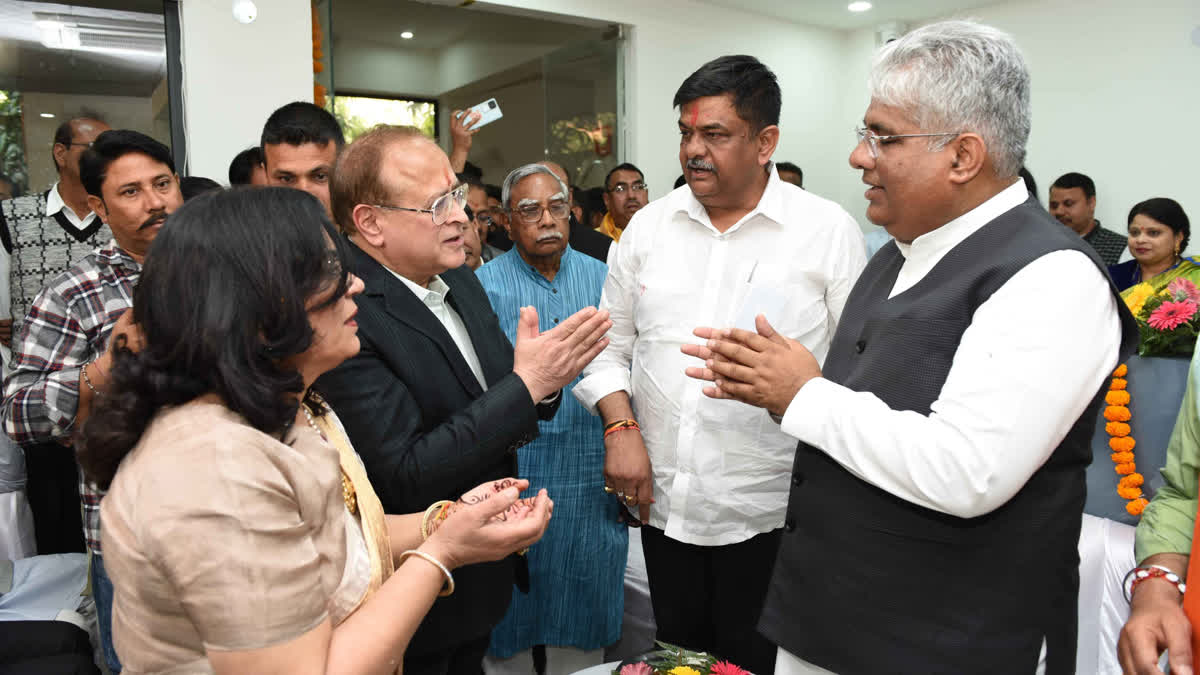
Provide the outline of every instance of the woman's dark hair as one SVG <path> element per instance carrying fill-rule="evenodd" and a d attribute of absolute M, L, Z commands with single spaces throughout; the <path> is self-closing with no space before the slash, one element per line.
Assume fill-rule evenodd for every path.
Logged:
<path fill-rule="evenodd" d="M 220 396 L 227 406 L 263 433 L 281 436 L 290 426 L 298 410 L 296 395 L 304 389 L 301 374 L 285 361 L 307 350 L 315 339 L 306 307 L 316 295 L 333 290 L 320 306 L 329 306 L 344 295 L 350 282 L 342 264 L 342 243 L 319 202 L 306 192 L 274 187 L 210 192 L 192 199 L 171 215 L 150 248 L 133 299 L 133 318 L 143 335 L 143 349 L 135 354 L 119 342 L 107 394 L 99 398 L 83 430 L 83 443 L 77 454 L 86 475 L 106 490 L 123 458 L 137 443 L 153 417 L 162 408 L 179 405 L 211 392 Z"/>
<path fill-rule="evenodd" d="M 1182 233 L 1183 237 L 1180 246 L 1180 252 L 1187 250 L 1190 234 L 1190 221 L 1179 203 L 1169 198 L 1160 197 L 1149 199 L 1134 205 L 1129 213 L 1127 224 L 1132 224 L 1132 220 L 1138 215 L 1144 215 L 1167 226 L 1175 233 Z"/>

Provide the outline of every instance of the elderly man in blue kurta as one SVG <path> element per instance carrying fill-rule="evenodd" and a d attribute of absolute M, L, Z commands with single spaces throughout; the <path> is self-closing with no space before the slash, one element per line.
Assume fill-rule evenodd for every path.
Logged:
<path fill-rule="evenodd" d="M 555 497 L 555 514 L 543 539 L 527 553 L 532 587 L 528 595 L 514 591 L 513 601 L 503 621 L 494 630 L 485 669 L 489 675 L 534 672 L 531 647 L 546 645 L 546 673 L 570 673 L 603 662 L 603 648 L 619 639 L 623 608 L 623 580 L 628 544 L 627 527 L 619 522 L 619 508 L 615 496 L 605 493 L 603 429 L 600 419 L 586 412 L 573 396 L 565 396 L 555 419 L 540 423 L 540 438 L 518 450 L 519 475 Z M 531 164 L 515 169 L 503 183 L 503 201 L 510 214 L 508 229 L 515 247 L 476 271 L 506 334 L 514 340 L 521 306 L 536 307 L 542 330 L 547 330 L 583 307 L 598 305 L 607 270 L 606 265 L 569 247 L 569 191 L 546 166 Z"/>

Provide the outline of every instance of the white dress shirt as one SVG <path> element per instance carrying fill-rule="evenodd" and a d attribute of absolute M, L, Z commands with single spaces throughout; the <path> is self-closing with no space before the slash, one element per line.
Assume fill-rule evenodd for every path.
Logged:
<path fill-rule="evenodd" d="M 488 388 L 481 364 L 466 328 L 460 316 L 446 300 L 450 290 L 447 284 L 438 276 L 432 277 L 427 289 L 389 269 L 396 278 L 403 282 L 432 313 L 445 328 L 485 392 Z"/>
<path fill-rule="evenodd" d="M 59 192 L 59 184 L 57 181 L 52 188 L 48 192 L 46 200 L 46 216 L 49 217 L 61 211 L 67 219 L 76 229 L 81 231 L 87 228 L 98 216 L 95 212 L 90 211 L 81 218 L 76 214 L 72 208 L 65 203 Z"/>
<path fill-rule="evenodd" d="M 691 331 L 700 326 L 729 326 L 747 313 L 761 311 L 780 333 L 805 342 L 823 359 L 850 290 L 865 264 L 865 247 L 859 225 L 839 206 L 780 180 L 774 168 L 757 207 L 722 234 L 686 185 L 638 210 L 612 251 L 600 308 L 611 311 L 610 345 L 586 369 L 573 394 L 593 413 L 600 398 L 621 390 L 628 392 L 653 466 L 655 502 L 649 522 L 677 541 L 709 546 L 736 543 L 782 526 L 796 444 L 762 410 L 738 402 L 711 400 L 702 394 L 703 383 L 685 376 L 684 369 L 697 363 L 679 350 L 684 343 L 702 343 Z"/>
<path fill-rule="evenodd" d="M 904 500 L 934 510 L 965 518 L 985 514 L 1008 502 L 1051 455 L 1116 366 L 1121 333 L 1117 306 L 1105 274 L 1082 252 L 1065 250 L 1046 254 L 1015 274 L 977 309 L 960 342 L 945 383 L 928 416 L 911 411 L 892 410 L 871 392 L 856 392 L 822 378 L 812 379 L 800 389 L 783 417 L 781 428 L 787 433 L 825 452 L 856 476 Z M 1025 184 L 1019 180 L 977 208 L 908 244 L 896 243 L 905 259 L 889 298 L 916 285 L 952 248 L 995 218 L 1026 200 Z"/>

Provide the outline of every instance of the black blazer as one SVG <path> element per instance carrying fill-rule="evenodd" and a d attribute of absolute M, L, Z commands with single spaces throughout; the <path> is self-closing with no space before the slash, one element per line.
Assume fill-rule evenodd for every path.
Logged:
<path fill-rule="evenodd" d="M 472 271 L 464 266 L 439 275 L 451 290 L 447 299 L 462 319 L 480 361 L 488 388 L 485 393 L 445 328 L 403 282 L 351 242 L 348 268 L 365 282 L 365 292 L 357 297 L 360 353 L 317 380 L 315 386 L 338 414 L 388 514 L 421 512 L 437 499 L 455 499 L 480 483 L 516 474 L 516 449 L 538 436 L 538 418 L 549 419 L 555 413 L 561 394 L 553 404 L 535 405 L 523 381 L 513 373 L 513 347 L 502 331 L 483 289 Z M 408 654 L 426 655 L 487 635 L 502 618 L 510 601 L 516 563 L 512 557 L 502 561 L 468 567 L 455 571 L 457 590 L 452 596 L 438 599 L 411 642 Z"/>
<path fill-rule="evenodd" d="M 573 248 L 607 264 L 607 256 L 613 240 L 608 236 L 583 225 L 571 214 L 569 220 L 569 245 Z"/>

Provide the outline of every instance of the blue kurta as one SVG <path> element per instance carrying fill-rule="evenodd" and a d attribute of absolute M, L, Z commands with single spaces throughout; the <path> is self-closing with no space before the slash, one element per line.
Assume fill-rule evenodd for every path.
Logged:
<path fill-rule="evenodd" d="M 623 613 L 623 583 L 628 543 L 627 527 L 619 522 L 616 498 L 604 492 L 603 423 L 579 404 L 568 388 L 563 389 L 561 405 L 553 420 L 540 422 L 540 437 L 518 450 L 519 477 L 530 479 L 530 495 L 545 487 L 555 504 L 553 517 L 543 539 L 528 551 L 532 591 L 527 595 L 514 590 L 512 603 L 503 621 L 493 630 L 489 652 L 502 659 L 539 644 L 594 650 L 618 641 Z M 606 265 L 567 247 L 554 280 L 549 281 L 525 262 L 513 248 L 476 271 L 507 336 L 515 342 L 520 307 L 530 305 L 537 308 L 541 330 L 545 332 L 586 306 L 598 306 L 607 271 Z"/>

